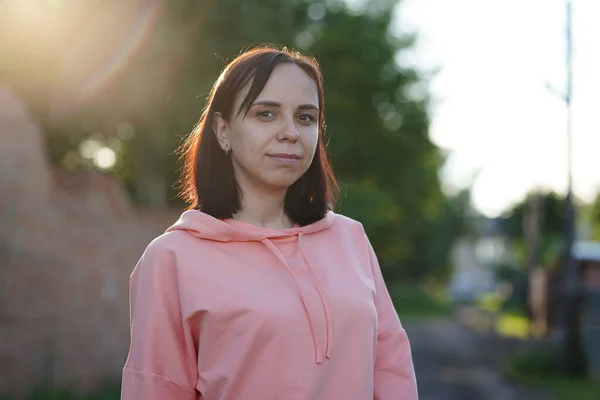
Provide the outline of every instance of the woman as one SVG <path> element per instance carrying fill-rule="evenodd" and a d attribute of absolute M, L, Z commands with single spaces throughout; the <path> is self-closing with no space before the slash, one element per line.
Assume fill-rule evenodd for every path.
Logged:
<path fill-rule="evenodd" d="M 130 284 L 131 308 L 131 346 L 123 373 L 122 400 L 211 400 L 294 399 L 317 400 L 418 399 L 409 342 L 392 304 L 375 255 L 361 224 L 331 211 L 336 187 L 322 136 L 325 124 L 322 75 L 316 60 L 285 49 L 257 48 L 240 55 L 222 71 L 210 94 L 200 121 L 184 146 L 185 158 L 181 192 L 192 205 L 173 226 L 148 246 L 132 274 Z"/>

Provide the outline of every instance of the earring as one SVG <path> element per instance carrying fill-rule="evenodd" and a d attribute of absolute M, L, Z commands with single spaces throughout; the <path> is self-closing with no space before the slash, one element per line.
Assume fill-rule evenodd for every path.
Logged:
<path fill-rule="evenodd" d="M 228 155 L 230 151 L 230 149 L 229 144 L 226 144 L 224 150 L 225 154 Z"/>

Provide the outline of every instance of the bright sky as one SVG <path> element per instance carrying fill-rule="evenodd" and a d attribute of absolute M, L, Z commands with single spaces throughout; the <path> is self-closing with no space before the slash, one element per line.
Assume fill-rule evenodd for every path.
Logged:
<path fill-rule="evenodd" d="M 512 203 L 520 200 L 533 186 L 552 188 L 564 194 L 567 180 L 566 129 L 565 102 L 546 88 L 548 82 L 562 92 L 565 86 L 565 0 L 403 0 L 400 5 L 397 26 L 399 30 L 416 30 L 419 34 L 418 47 L 404 57 L 403 61 L 428 69 L 440 66 L 442 70 L 433 81 L 430 89 L 437 101 L 433 111 L 431 137 L 438 145 L 453 152 L 442 175 L 448 188 L 465 187 L 474 176 L 473 201 L 476 207 L 488 215 L 495 216 Z M 600 121 L 598 111 L 600 91 L 600 55 L 598 44 L 600 36 L 600 0 L 573 0 L 574 69 L 573 74 L 573 170 L 575 195 L 590 201 L 600 187 L 600 169 L 596 160 L 600 149 Z"/>

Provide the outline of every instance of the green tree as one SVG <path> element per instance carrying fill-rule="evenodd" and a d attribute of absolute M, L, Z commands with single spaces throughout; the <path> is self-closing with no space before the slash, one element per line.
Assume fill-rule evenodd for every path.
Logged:
<path fill-rule="evenodd" d="M 331 151 L 343 185 L 344 193 L 340 210 L 363 221 L 379 255 L 380 261 L 390 274 L 394 271 L 403 276 L 416 277 L 445 267 L 443 259 L 432 260 L 427 258 L 436 252 L 428 251 L 437 244 L 431 230 L 442 216 L 443 199 L 438 179 L 438 171 L 443 159 L 438 149 L 429 139 L 428 100 L 425 89 L 421 97 L 415 97 L 416 89 L 426 84 L 417 71 L 398 65 L 396 55 L 412 46 L 412 37 L 394 37 L 389 33 L 394 3 L 389 2 L 371 2 L 364 13 L 353 13 L 344 8 L 327 12 L 321 20 L 310 22 L 305 31 L 310 45 L 309 49 L 320 61 L 323 67 L 328 104 L 328 120 L 331 136 Z"/>
<path fill-rule="evenodd" d="M 564 212 L 564 198 L 553 192 L 541 192 L 539 193 L 531 193 L 524 198 L 522 202 L 515 204 L 508 212 L 506 216 L 505 231 L 512 242 L 517 253 L 517 261 L 524 267 L 529 263 L 530 249 L 528 249 L 525 226 L 530 215 L 535 201 L 539 201 L 539 211 L 538 222 L 539 226 L 538 263 L 545 267 L 554 267 L 558 261 L 562 250 L 565 225 Z"/>
<path fill-rule="evenodd" d="M 340 211 L 363 222 L 387 274 L 415 278 L 430 274 L 443 274 L 447 267 L 447 256 L 454 237 L 461 229 L 461 199 L 444 197 L 437 173 L 445 158 L 429 138 L 429 101 L 426 78 L 416 70 L 398 64 L 396 55 L 412 47 L 414 36 L 398 37 L 392 35 L 390 29 L 397 0 L 365 0 L 362 10 L 350 9 L 342 0 L 197 0 L 165 1 L 144 20 L 142 3 L 107 0 L 84 2 L 56 1 L 58 17 L 68 21 L 52 51 L 27 64 L 40 71 L 40 59 L 46 60 L 48 78 L 32 92 L 17 67 L 0 71 L 27 101 L 36 106 L 36 115 L 49 137 L 50 158 L 54 162 L 76 168 L 94 168 L 92 164 L 77 155 L 81 141 L 91 138 L 113 148 L 120 158 L 113 172 L 124 182 L 137 204 L 182 206 L 175 198 L 176 191 L 172 186 L 178 175 L 177 159 L 172 152 L 197 121 L 211 85 L 226 62 L 248 46 L 269 43 L 297 48 L 318 58 L 324 72 L 330 153 L 343 187 Z M 128 24 L 142 24 L 145 40 L 138 43 L 128 65 L 96 92 L 62 113 L 52 112 L 54 96 L 44 97 L 40 93 L 69 93 L 69 87 L 57 77 L 71 48 L 79 46 L 81 54 L 99 54 L 110 40 L 125 43 L 140 32 L 120 31 L 115 27 Z M 99 26 L 98 34 L 82 40 L 89 26 Z M 20 58 L 15 46 L 12 56 Z"/>
<path fill-rule="evenodd" d="M 589 208 L 589 221 L 591 228 L 591 232 L 592 240 L 600 241 L 600 192 L 595 198 Z"/>

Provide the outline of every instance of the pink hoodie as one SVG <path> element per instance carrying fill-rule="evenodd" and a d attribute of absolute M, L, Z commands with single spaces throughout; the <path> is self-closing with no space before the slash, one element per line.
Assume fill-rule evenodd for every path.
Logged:
<path fill-rule="evenodd" d="M 361 224 L 344 216 L 330 212 L 321 220 L 308 226 L 282 230 L 263 228 L 232 220 L 219 220 L 199 211 L 185 211 L 179 221 L 149 245 L 132 273 L 130 284 L 131 314 L 131 346 L 123 372 L 122 400 L 263 400 L 278 399 L 319 400 L 418 399 L 417 388 L 409 342 L 391 301 L 374 253 Z"/>

